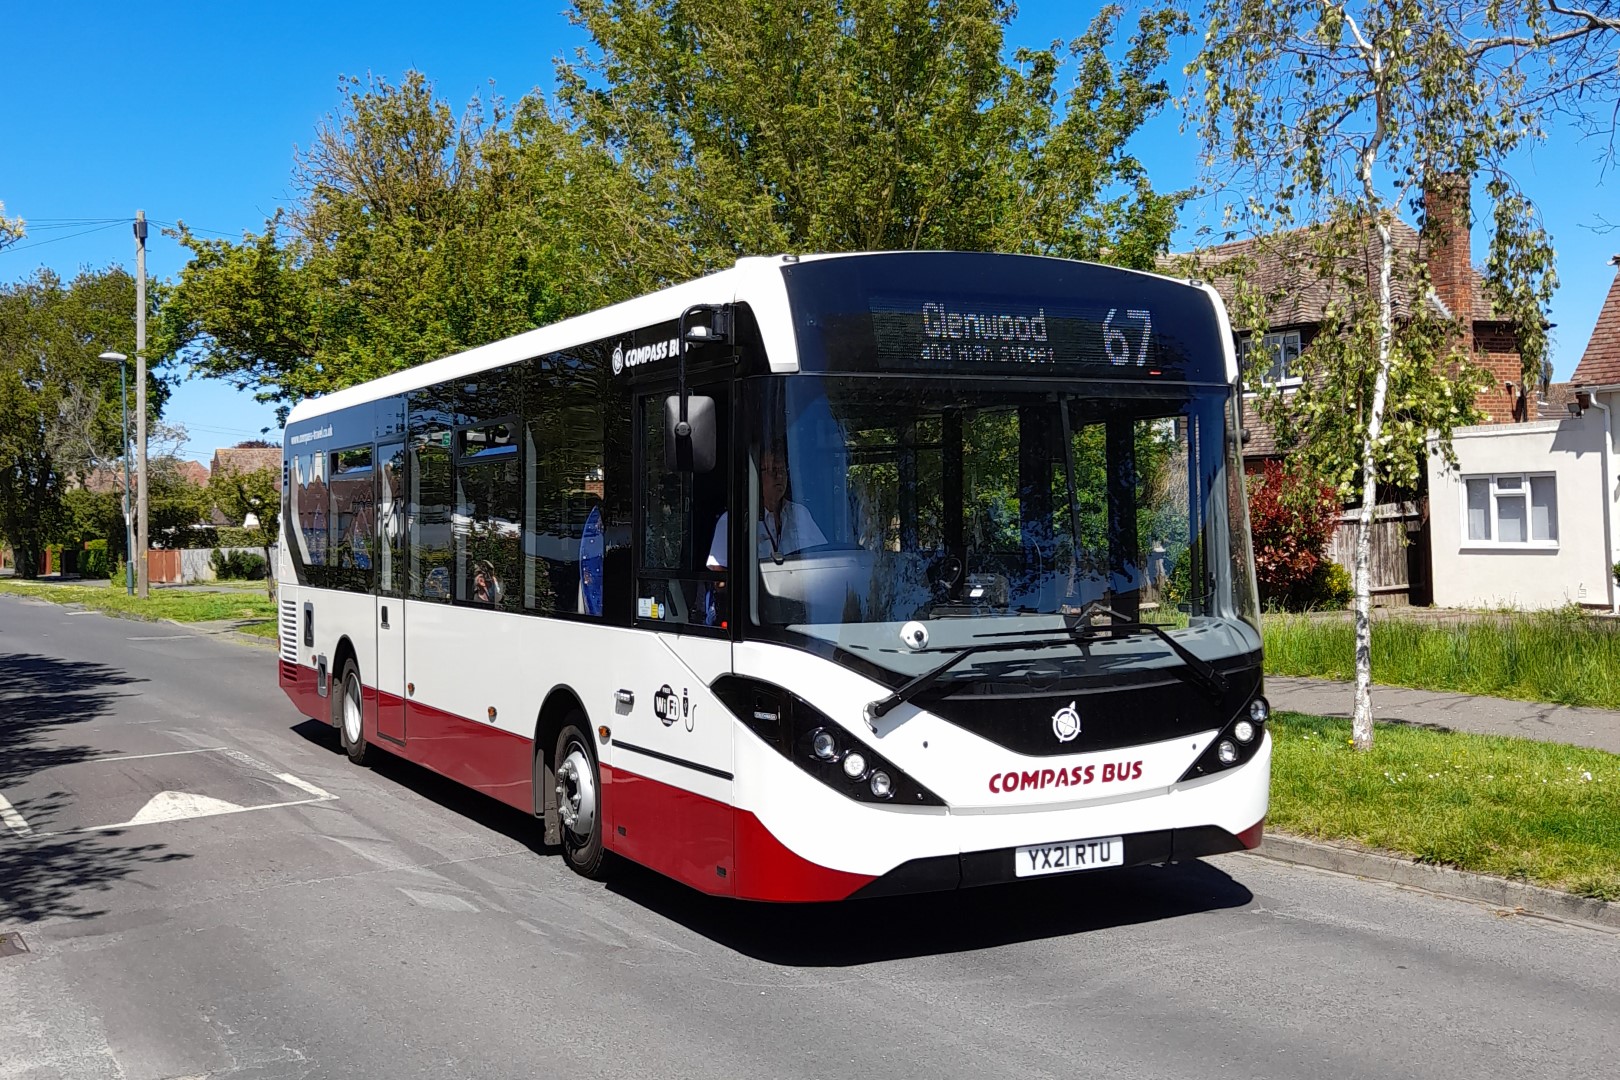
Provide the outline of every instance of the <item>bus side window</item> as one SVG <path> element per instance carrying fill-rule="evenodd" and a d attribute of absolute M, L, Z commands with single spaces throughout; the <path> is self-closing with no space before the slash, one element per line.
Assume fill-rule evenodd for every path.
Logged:
<path fill-rule="evenodd" d="M 455 546 L 456 600 L 510 609 L 518 607 L 515 586 L 521 575 L 521 529 L 523 494 L 515 423 L 506 420 L 463 429 L 457 433 L 456 506 L 452 529 Z"/>
<path fill-rule="evenodd" d="M 664 394 L 651 394 L 640 401 L 638 417 L 642 450 L 641 479 L 641 566 L 637 577 L 636 616 L 640 621 L 718 627 L 729 625 L 729 572 L 708 570 L 706 564 L 715 531 L 728 506 L 729 454 L 729 388 L 724 385 L 693 389 L 693 393 L 714 396 L 718 413 L 717 465 L 711 472 L 699 474 L 666 470 L 664 450 Z"/>
<path fill-rule="evenodd" d="M 409 597 L 447 602 L 451 597 L 450 565 L 453 557 L 451 542 L 452 491 L 450 432 L 447 428 L 429 427 L 412 436 L 407 506 L 409 554 Z"/>
<path fill-rule="evenodd" d="M 607 509 L 605 505 L 605 449 L 603 403 L 594 377 L 608 362 L 595 350 L 545 356 L 529 386 L 529 417 L 525 433 L 525 500 L 523 608 L 540 613 L 556 612 L 601 616 L 604 608 Z"/>

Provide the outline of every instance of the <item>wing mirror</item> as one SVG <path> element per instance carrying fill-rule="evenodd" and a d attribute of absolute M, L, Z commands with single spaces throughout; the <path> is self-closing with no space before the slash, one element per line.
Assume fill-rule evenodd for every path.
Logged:
<path fill-rule="evenodd" d="M 683 312 L 679 322 L 680 352 L 678 360 L 677 395 L 665 398 L 665 463 L 667 471 L 707 473 L 715 467 L 717 435 L 715 402 L 712 397 L 687 395 L 686 386 L 686 357 L 690 346 L 725 342 L 730 338 L 731 314 L 729 305 L 696 305 Z M 708 324 L 688 324 L 691 316 L 704 313 L 710 315 Z"/>

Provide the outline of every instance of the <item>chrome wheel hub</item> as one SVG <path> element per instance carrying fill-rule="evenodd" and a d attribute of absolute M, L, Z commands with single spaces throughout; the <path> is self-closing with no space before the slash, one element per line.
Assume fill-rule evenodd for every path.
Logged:
<path fill-rule="evenodd" d="M 343 723 L 345 739 L 352 745 L 357 744 L 362 736 L 362 693 L 359 679 L 351 673 L 344 681 L 343 692 Z"/>
<path fill-rule="evenodd" d="M 560 819 L 569 831 L 579 837 L 590 837 L 594 828 L 597 806 L 597 796 L 591 763 L 585 752 L 577 746 L 572 747 L 556 773 L 557 782 L 556 791 Z"/>

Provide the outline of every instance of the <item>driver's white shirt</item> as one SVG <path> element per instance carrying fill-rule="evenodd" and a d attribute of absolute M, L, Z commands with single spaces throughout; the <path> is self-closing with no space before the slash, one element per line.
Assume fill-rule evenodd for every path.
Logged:
<path fill-rule="evenodd" d="M 773 553 L 784 555 L 797 551 L 826 544 L 826 540 L 805 506 L 791 501 L 784 501 L 780 517 L 764 510 L 757 529 L 758 557 L 763 560 L 772 557 Z M 707 565 L 710 570 L 725 569 L 729 564 L 729 512 L 722 513 L 717 523 Z"/>

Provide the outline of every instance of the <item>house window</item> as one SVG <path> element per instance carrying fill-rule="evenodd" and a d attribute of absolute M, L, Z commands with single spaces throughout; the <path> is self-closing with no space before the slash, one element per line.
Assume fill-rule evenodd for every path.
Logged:
<path fill-rule="evenodd" d="M 1301 381 L 1297 371 L 1297 362 L 1302 350 L 1301 335 L 1297 330 L 1263 335 L 1257 351 L 1253 335 L 1246 335 L 1239 343 L 1240 368 L 1247 375 L 1253 363 L 1264 364 L 1266 369 L 1263 381 L 1268 384 L 1285 385 L 1295 385 Z"/>
<path fill-rule="evenodd" d="M 1554 475 L 1498 474 L 1489 476 L 1473 476 L 1464 478 L 1463 540 L 1467 546 L 1507 546 L 1552 547 L 1558 543 L 1556 479 Z"/>

